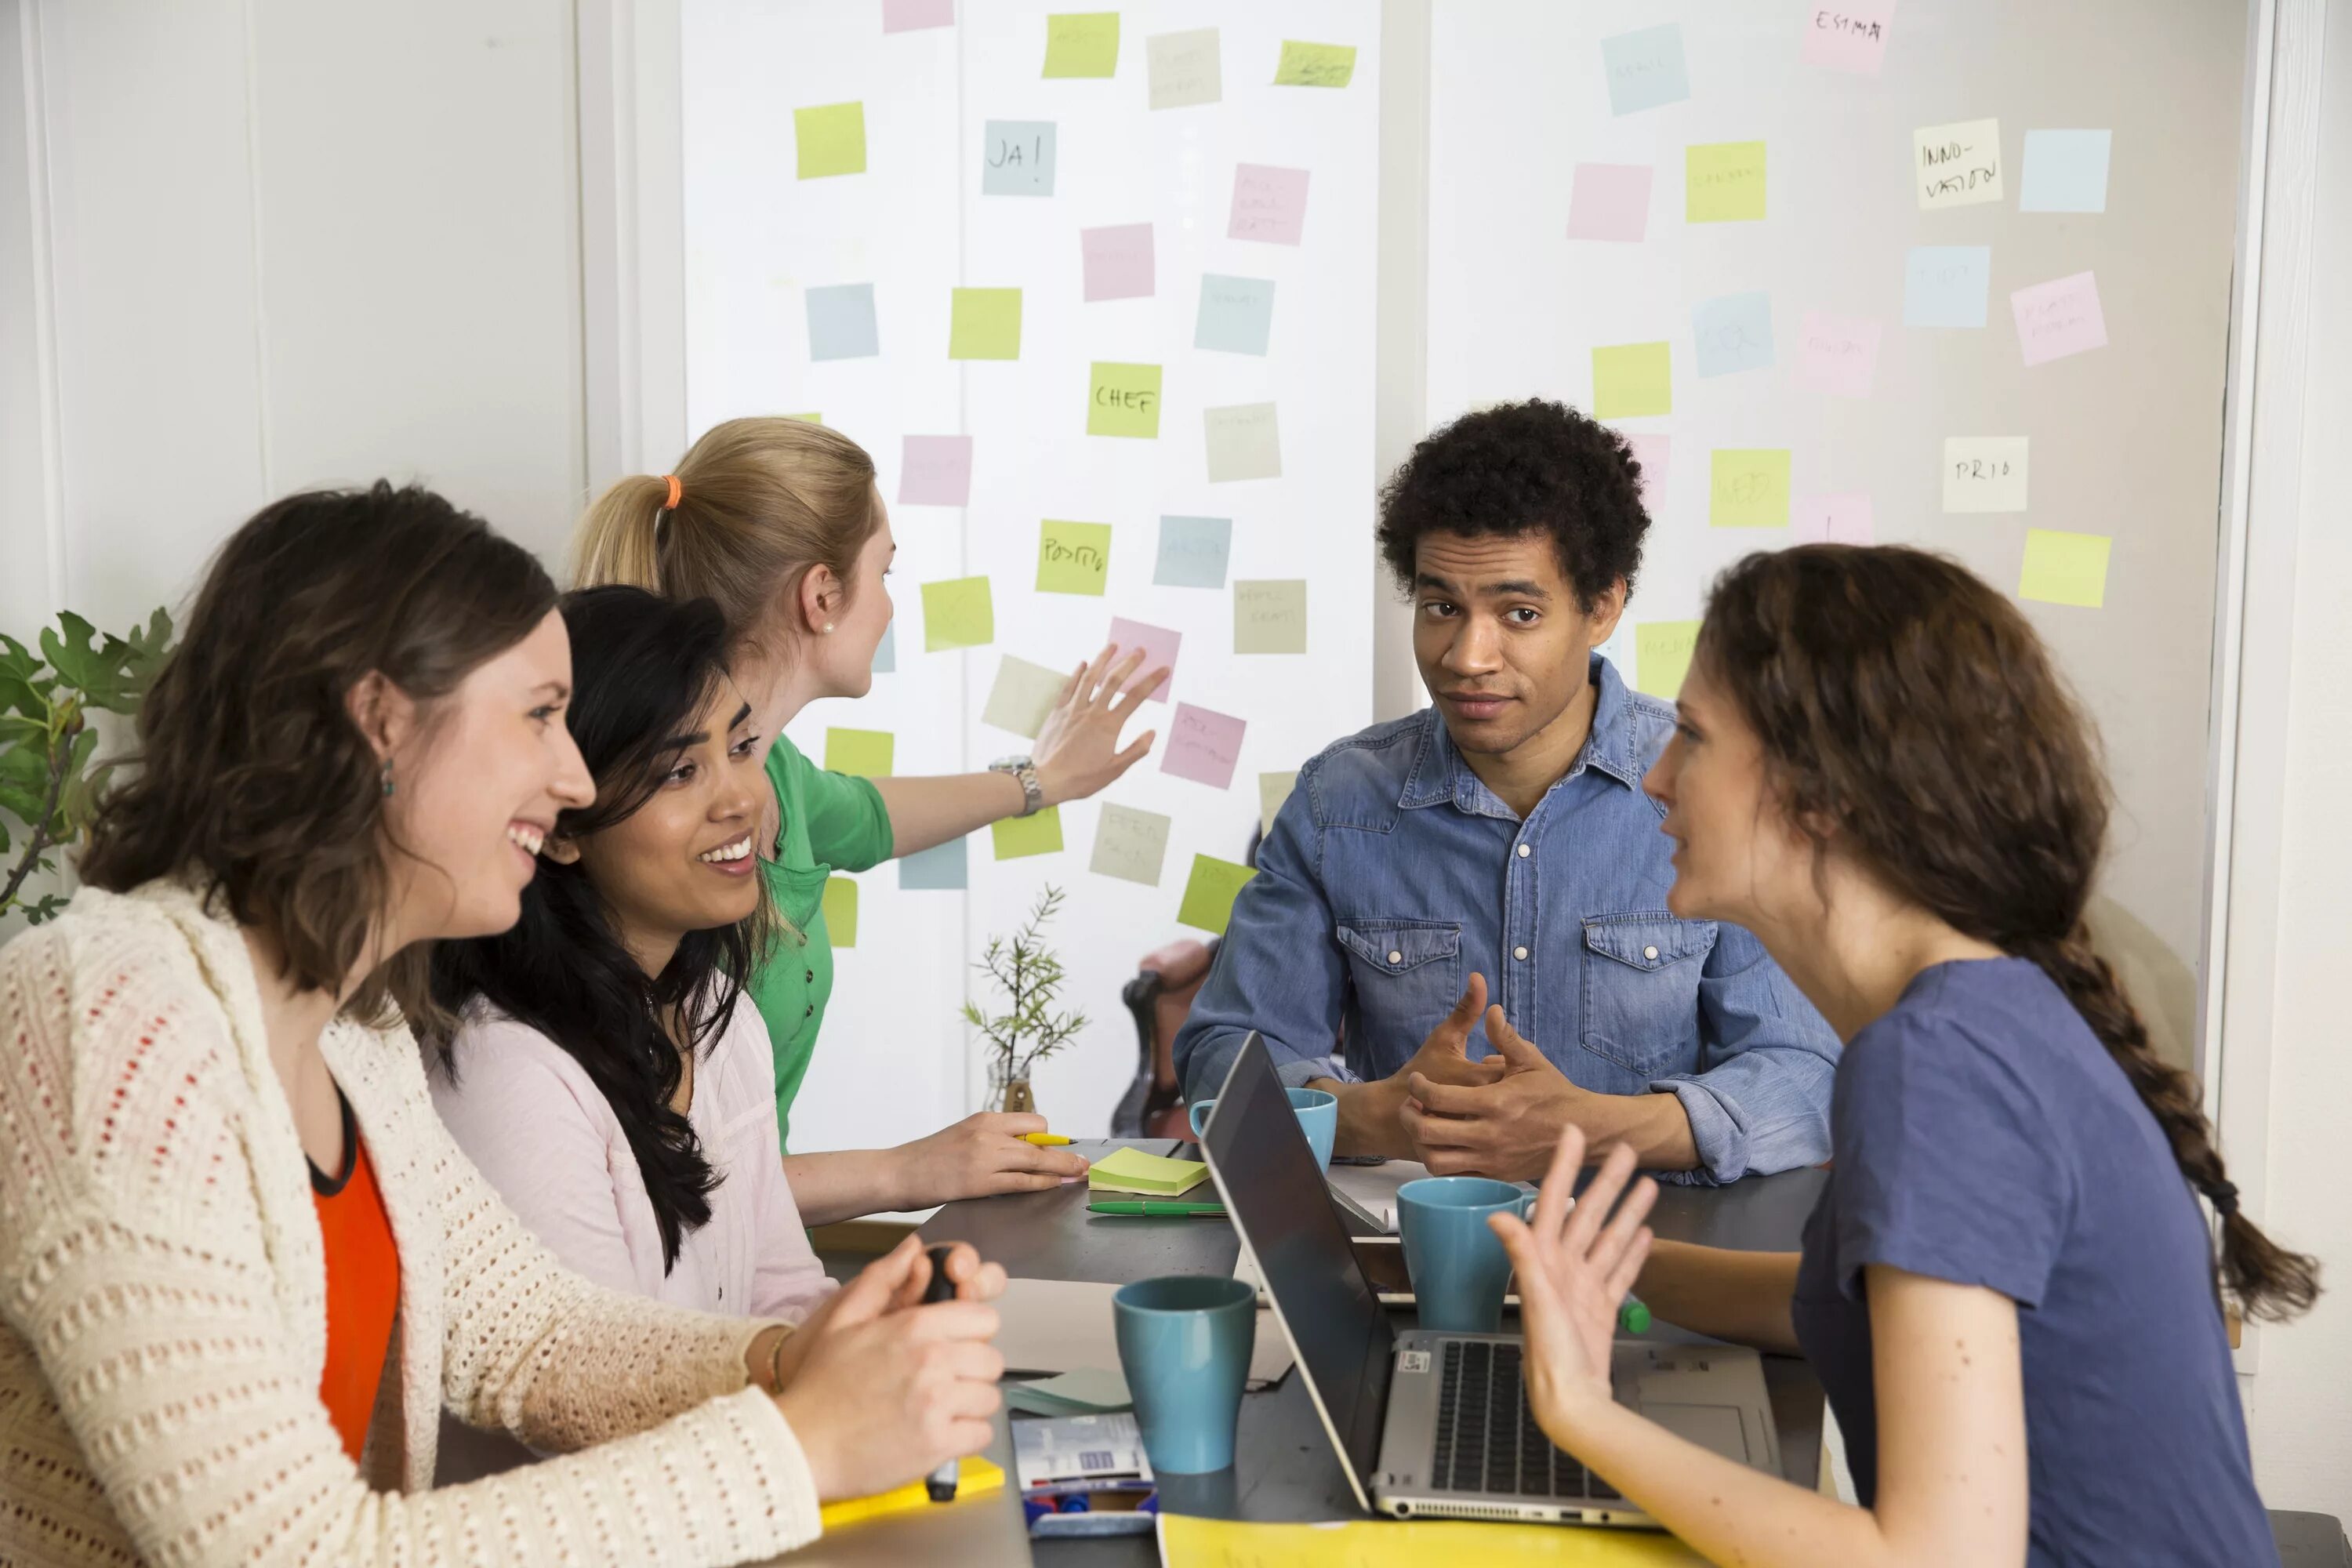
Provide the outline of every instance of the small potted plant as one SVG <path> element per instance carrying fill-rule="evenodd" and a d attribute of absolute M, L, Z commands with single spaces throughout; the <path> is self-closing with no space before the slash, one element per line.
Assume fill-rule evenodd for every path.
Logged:
<path fill-rule="evenodd" d="M 1006 1111 L 1034 1111 L 1030 1078 L 1034 1065 L 1057 1052 L 1088 1025 L 1084 1012 L 1053 1010 L 1067 975 L 1058 956 L 1042 941 L 1042 928 L 1056 915 L 1066 895 L 1048 884 L 1038 898 L 1026 922 L 1009 940 L 992 936 L 976 968 L 986 972 L 1008 1004 L 1005 1011 L 992 1017 L 968 999 L 961 1011 L 967 1023 L 987 1038 L 992 1047 L 990 1097 L 992 1108 Z"/>

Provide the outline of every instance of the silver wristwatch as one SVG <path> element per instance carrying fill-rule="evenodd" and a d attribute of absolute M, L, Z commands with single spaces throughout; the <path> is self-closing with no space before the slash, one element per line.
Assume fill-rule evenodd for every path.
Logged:
<path fill-rule="evenodd" d="M 1024 808 L 1019 815 L 1024 817 L 1034 816 L 1045 806 L 1042 788 L 1032 758 L 1024 754 L 1002 758 L 989 764 L 989 771 L 1007 773 L 1017 779 L 1024 793 Z"/>

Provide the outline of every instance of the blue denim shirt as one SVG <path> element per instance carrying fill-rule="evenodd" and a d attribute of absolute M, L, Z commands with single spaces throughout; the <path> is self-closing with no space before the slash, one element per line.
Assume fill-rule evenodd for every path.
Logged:
<path fill-rule="evenodd" d="M 1259 851 L 1258 874 L 1242 889 L 1214 967 L 1172 1048 L 1188 1100 L 1213 1095 L 1248 1032 L 1262 1033 L 1286 1082 L 1383 1079 L 1401 1068 L 1454 1004 L 1475 969 L 1514 1027 L 1582 1089 L 1610 1094 L 1675 1092 L 1687 1112 L 1701 1168 L 1681 1179 L 1720 1182 L 1820 1163 L 1829 1156 L 1828 1114 L 1839 1044 L 1832 1030 L 1744 928 L 1676 919 L 1667 911 L 1671 847 L 1641 780 L 1673 732 L 1672 708 L 1627 689 L 1612 665 L 1596 654 L 1591 667 L 1598 692 L 1591 735 L 1578 761 L 1522 822 L 1463 762 L 1434 708 L 1344 739 L 1307 763 Z M 1482 1022 L 1468 1045 L 1474 1060 L 1489 1054 Z M 1345 1060 L 1332 1056 L 1344 1022 Z"/>

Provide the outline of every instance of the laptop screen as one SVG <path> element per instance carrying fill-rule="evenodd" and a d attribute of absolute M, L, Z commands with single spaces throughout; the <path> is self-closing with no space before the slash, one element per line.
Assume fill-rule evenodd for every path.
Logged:
<path fill-rule="evenodd" d="M 1356 1257 L 1325 1181 L 1260 1037 L 1250 1035 L 1219 1092 L 1201 1143 L 1208 1163 L 1298 1355 L 1298 1366 L 1339 1447 L 1360 1497 L 1367 1500 L 1381 1438 L 1393 1343 L 1391 1326 Z"/>

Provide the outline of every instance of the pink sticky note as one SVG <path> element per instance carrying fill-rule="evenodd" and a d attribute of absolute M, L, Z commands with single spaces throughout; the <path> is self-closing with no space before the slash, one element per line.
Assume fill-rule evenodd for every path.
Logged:
<path fill-rule="evenodd" d="M 1297 246 L 1301 243 L 1308 178 L 1308 171 L 1244 163 L 1236 166 L 1234 199 L 1229 226 L 1229 238 Z"/>
<path fill-rule="evenodd" d="M 1644 239 L 1654 172 L 1652 166 L 1580 163 L 1575 167 L 1567 237 L 1607 241 L 1637 242 Z"/>
<path fill-rule="evenodd" d="M 1895 0 L 1846 0 L 1842 4 L 1824 4 L 1815 0 L 1804 9 L 1802 58 L 1809 64 L 1861 74 L 1877 75 L 1882 65 Z"/>
<path fill-rule="evenodd" d="M 2030 366 L 2107 345 L 2107 340 L 2095 275 L 2087 271 L 2012 292 L 2011 300 L 2024 364 Z"/>
<path fill-rule="evenodd" d="M 972 460 L 972 437 L 966 436 L 909 436 L 903 437 L 899 503 L 963 507 L 969 502 Z"/>
<path fill-rule="evenodd" d="M 1666 435 L 1624 434 L 1641 470 L 1640 488 L 1643 507 L 1654 521 L 1664 493 L 1672 439 Z"/>
<path fill-rule="evenodd" d="M 1854 492 L 1797 498 L 1791 517 L 1791 533 L 1795 543 L 1825 542 L 1862 545 L 1874 543 L 1872 500 L 1867 493 Z"/>
<path fill-rule="evenodd" d="M 883 0 L 883 32 L 887 34 L 952 26 L 954 22 L 954 0 Z"/>
<path fill-rule="evenodd" d="M 1181 640 L 1181 632 L 1114 616 L 1107 639 L 1120 651 L 1114 658 L 1115 663 L 1135 648 L 1142 648 L 1146 656 L 1135 677 L 1138 683 L 1153 669 L 1165 668 L 1171 673 L 1146 696 L 1149 700 L 1167 701 Z"/>
<path fill-rule="evenodd" d="M 1875 319 L 1844 317 L 1816 310 L 1805 312 L 1800 329 L 1799 384 L 1811 390 L 1853 398 L 1867 398 L 1872 394 L 1882 329 Z"/>
<path fill-rule="evenodd" d="M 1163 742 L 1163 772 L 1223 789 L 1229 787 L 1238 762 L 1246 723 L 1240 719 L 1182 703 L 1177 704 L 1167 740 Z"/>
<path fill-rule="evenodd" d="M 1080 230 L 1084 272 L 1084 300 L 1089 301 L 1152 296 L 1155 291 L 1153 229 L 1149 223 Z"/>

